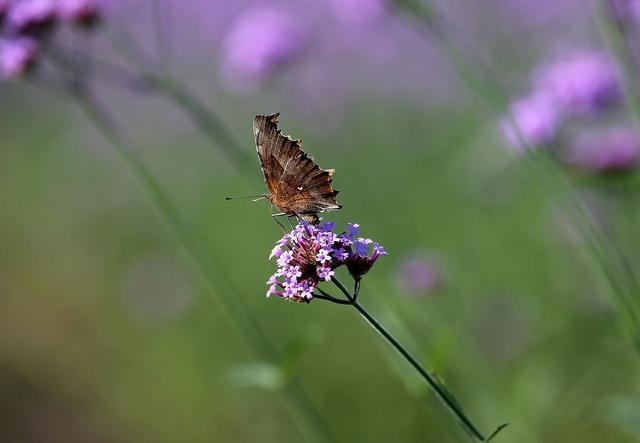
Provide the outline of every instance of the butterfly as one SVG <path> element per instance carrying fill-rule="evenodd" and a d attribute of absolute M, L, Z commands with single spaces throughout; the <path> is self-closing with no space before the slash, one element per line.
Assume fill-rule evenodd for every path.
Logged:
<path fill-rule="evenodd" d="M 256 115 L 253 124 L 253 130 L 257 152 L 268 193 L 262 197 L 268 199 L 281 213 L 272 215 L 277 222 L 276 216 L 295 216 L 313 224 L 319 223 L 318 213 L 342 208 L 335 199 L 339 191 L 333 190 L 331 183 L 334 169 L 322 170 L 301 148 L 301 141 L 292 139 L 288 136 L 283 135 L 278 128 L 278 121 L 279 113 L 269 115 Z"/>

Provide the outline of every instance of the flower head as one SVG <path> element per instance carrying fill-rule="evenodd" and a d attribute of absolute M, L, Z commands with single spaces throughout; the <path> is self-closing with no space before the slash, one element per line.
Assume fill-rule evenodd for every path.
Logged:
<path fill-rule="evenodd" d="M 353 277 L 359 280 L 373 265 L 378 258 L 386 253 L 380 245 L 369 239 L 357 237 L 357 225 L 349 225 L 349 233 L 334 234 L 336 223 L 326 223 L 316 226 L 302 221 L 281 239 L 277 243 L 269 258 L 277 257 L 277 271 L 266 281 L 269 288 L 266 296 L 277 295 L 283 298 L 300 302 L 312 301 L 314 289 L 323 281 L 330 281 L 335 274 L 335 268 L 346 265 Z"/>
<path fill-rule="evenodd" d="M 578 135 L 567 151 L 565 159 L 568 163 L 576 166 L 588 172 L 596 173 L 619 172 L 635 168 L 640 160 L 640 135 L 634 130 L 628 127 L 617 126 L 598 131 L 586 131 Z"/>
<path fill-rule="evenodd" d="M 75 25 L 86 27 L 90 27 L 96 24 L 99 20 L 102 12 L 99 0 L 58 0 L 58 15 L 62 20 Z"/>
<path fill-rule="evenodd" d="M 306 41 L 306 34 L 298 19 L 287 12 L 277 9 L 264 7 L 251 10 L 238 20 L 224 41 L 223 58 L 225 72 L 229 79 L 234 82 L 240 81 L 244 86 L 259 83 L 299 54 Z"/>
<path fill-rule="evenodd" d="M 0 0 L 0 76 L 4 79 L 16 78 L 27 73 L 37 62 L 40 52 L 38 47 L 45 47 L 52 34 L 47 31 L 61 21 L 88 26 L 96 22 L 100 13 L 99 0 Z"/>
<path fill-rule="evenodd" d="M 571 115 L 577 115 L 594 114 L 620 102 L 622 95 L 622 88 L 617 67 L 613 61 L 607 54 L 597 51 L 591 52 L 583 51 L 568 54 L 541 68 L 537 75 L 536 82 L 537 88 L 550 94 L 564 113 Z"/>
<path fill-rule="evenodd" d="M 405 292 L 412 295 L 418 296 L 431 294 L 439 288 L 440 288 L 443 282 L 443 277 L 441 269 L 438 262 L 428 253 L 414 253 L 402 261 L 399 265 L 396 271 L 396 278 L 398 286 Z"/>
<path fill-rule="evenodd" d="M 18 77 L 24 74 L 32 67 L 35 62 L 38 50 L 37 44 L 32 39 L 25 37 L 21 37 L 16 39 L 4 39 L 0 40 L 0 73 L 4 79 L 9 79 Z"/>
<path fill-rule="evenodd" d="M 622 22 L 628 22 L 631 24 L 640 24 L 640 0 L 612 0 L 611 5 L 616 16 L 616 19 Z"/>
<path fill-rule="evenodd" d="M 354 242 L 353 247 L 356 253 L 352 253 L 346 262 L 347 268 L 352 277 L 356 280 L 360 280 L 372 267 L 380 256 L 388 254 L 381 245 L 370 240 L 359 238 Z"/>
<path fill-rule="evenodd" d="M 548 145 L 555 137 L 561 120 L 561 116 L 550 95 L 539 92 L 520 99 L 511 105 L 509 116 L 503 118 L 501 122 L 501 129 L 506 140 L 515 150 L 522 151 L 528 147 L 543 147 Z"/>
<path fill-rule="evenodd" d="M 13 33 L 20 34 L 28 34 L 37 33 L 46 29 L 55 23 L 57 10 L 55 0 L 22 0 L 17 2 L 12 2 L 7 13 L 7 22 L 9 28 Z"/>
<path fill-rule="evenodd" d="M 10 6 L 11 0 L 0 0 L 0 23 L 5 20 L 4 19 L 8 11 Z"/>

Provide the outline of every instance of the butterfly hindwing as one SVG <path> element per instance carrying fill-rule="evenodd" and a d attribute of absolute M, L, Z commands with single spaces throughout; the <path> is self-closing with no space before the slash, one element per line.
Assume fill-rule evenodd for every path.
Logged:
<path fill-rule="evenodd" d="M 266 185 L 270 194 L 269 198 L 274 205 L 284 213 L 293 215 L 312 214 L 328 210 L 340 208 L 335 199 L 337 192 L 331 188 L 331 176 L 334 170 L 322 170 L 301 148 L 301 140 L 293 140 L 289 137 L 283 135 L 277 126 L 279 113 L 272 115 L 256 115 L 254 122 L 254 133 L 258 155 L 261 165 Z"/>

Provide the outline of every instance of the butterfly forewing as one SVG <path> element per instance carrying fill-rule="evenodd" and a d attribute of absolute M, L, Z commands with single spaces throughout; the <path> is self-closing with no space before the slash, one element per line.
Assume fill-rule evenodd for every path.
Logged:
<path fill-rule="evenodd" d="M 271 115 L 256 115 L 254 122 L 254 133 L 257 151 L 266 185 L 270 194 L 270 200 L 282 212 L 293 215 L 312 214 L 328 210 L 340 208 L 335 199 L 337 192 L 332 189 L 331 180 L 332 170 L 321 170 L 301 148 L 301 142 L 283 135 L 277 127 L 277 123 L 279 114 Z"/>

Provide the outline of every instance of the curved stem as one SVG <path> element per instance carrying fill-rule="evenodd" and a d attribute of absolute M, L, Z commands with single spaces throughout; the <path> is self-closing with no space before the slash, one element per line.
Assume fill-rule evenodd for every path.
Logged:
<path fill-rule="evenodd" d="M 211 143 L 221 150 L 230 162 L 239 169 L 249 161 L 248 150 L 244 149 L 243 144 L 236 139 L 218 115 L 210 109 L 186 87 L 178 82 L 175 76 L 165 73 L 156 73 L 153 67 L 158 65 L 154 58 L 138 47 L 132 38 L 127 38 L 127 33 L 123 27 L 119 27 L 118 32 L 110 35 L 113 48 L 122 55 L 132 67 L 139 71 L 140 77 L 144 79 L 150 88 L 162 92 L 167 99 L 171 101 L 187 115 L 194 124 Z"/>
<path fill-rule="evenodd" d="M 340 290 L 348 300 L 348 304 L 352 305 L 369 324 L 373 328 L 384 337 L 387 342 L 414 368 L 435 392 L 437 396 L 444 404 L 449 411 L 455 416 L 462 426 L 465 431 L 476 441 L 482 442 L 486 441 L 484 436 L 466 415 L 461 407 L 450 392 L 425 370 L 421 364 L 381 325 L 363 306 L 359 304 L 355 298 L 356 293 L 350 294 L 342 283 L 334 277 L 332 281 Z M 494 435 L 507 425 L 500 426 L 492 435 Z"/>
<path fill-rule="evenodd" d="M 352 305 L 371 326 L 384 337 L 393 348 L 408 361 L 411 366 L 415 369 L 436 393 L 439 398 L 461 423 L 463 427 L 471 436 L 480 441 L 486 440 L 483 435 L 474 425 L 466 415 L 459 405 L 451 398 L 451 394 L 432 377 L 402 345 L 363 307 L 357 301 L 353 301 Z"/>
<path fill-rule="evenodd" d="M 617 58 L 624 73 L 626 93 L 623 93 L 626 110 L 632 119 L 636 129 L 640 130 L 640 105 L 638 101 L 640 98 L 640 92 L 638 88 L 637 81 L 638 69 L 637 71 L 633 52 L 628 44 L 626 33 L 616 15 L 615 7 L 610 0 L 597 0 L 593 6 L 593 14 L 603 40 L 605 44 L 614 57 Z"/>
<path fill-rule="evenodd" d="M 508 101 L 508 95 L 502 86 L 498 76 L 491 67 L 473 52 L 470 59 L 452 40 L 450 31 L 445 30 L 443 17 L 434 18 L 434 10 L 423 10 L 420 3 L 414 3 L 401 0 L 394 0 L 393 3 L 408 21 L 411 26 L 431 41 L 439 44 L 445 56 L 451 61 L 458 76 L 468 88 L 486 103 L 496 115 L 503 115 Z M 602 274 L 608 285 L 608 289 L 621 304 L 633 329 L 633 344 L 640 351 L 640 325 L 636 308 L 630 300 L 635 299 L 635 294 L 640 288 L 636 275 L 616 245 L 608 241 L 595 226 L 573 184 L 566 180 L 556 166 L 547 169 L 547 177 L 562 191 L 567 191 L 577 215 L 582 219 L 577 222 L 586 240 L 588 253 L 602 270 Z M 549 163 L 537 151 L 536 146 L 525 143 L 537 167 L 543 171 Z M 627 97 L 627 107 L 631 116 L 635 117 L 636 125 L 640 128 L 640 109 L 636 103 L 629 101 L 632 97 Z M 630 69 L 631 65 L 628 61 L 624 64 Z M 615 39 L 615 32 L 608 37 Z M 508 112 L 506 117 L 512 119 Z M 609 0 L 597 0 L 603 2 Z"/>
<path fill-rule="evenodd" d="M 324 300 L 329 301 L 333 303 L 344 305 L 349 305 L 352 303 L 350 302 L 351 301 L 338 299 L 334 297 L 329 295 L 325 295 L 325 293 L 319 294 L 315 294 L 314 292 L 313 297 L 316 299 Z"/>
<path fill-rule="evenodd" d="M 169 99 L 191 118 L 194 123 L 211 143 L 213 143 L 222 150 L 235 167 L 239 169 L 250 160 L 247 153 L 252 151 L 243 148 L 243 146 L 231 133 L 219 117 L 187 89 L 172 79 L 155 78 L 155 83 L 158 89 L 164 92 L 168 99 Z"/>
<path fill-rule="evenodd" d="M 231 279 L 224 271 L 217 259 L 195 233 L 193 229 L 181 215 L 154 177 L 135 153 L 124 144 L 115 125 L 108 114 L 92 96 L 85 86 L 71 89 L 71 94 L 85 114 L 107 141 L 127 167 L 152 206 L 177 240 L 211 292 L 216 294 L 229 291 L 236 292 L 231 296 L 215 297 L 218 306 L 227 318 L 231 327 L 249 350 L 260 358 L 273 359 L 276 352 L 250 311 L 238 296 Z M 297 421 L 305 438 L 315 441 L 336 441 L 326 422 L 311 400 L 298 384 L 292 381 L 284 389 L 285 396 L 295 405 L 287 405 L 291 412 L 301 418 Z M 219 291 L 218 284 L 222 281 L 227 288 Z M 215 269 L 217 276 L 210 274 Z"/>

